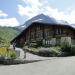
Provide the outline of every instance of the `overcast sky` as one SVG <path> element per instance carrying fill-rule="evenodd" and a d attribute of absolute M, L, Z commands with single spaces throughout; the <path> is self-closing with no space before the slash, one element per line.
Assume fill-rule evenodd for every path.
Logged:
<path fill-rule="evenodd" d="M 53 17 L 58 20 L 64 20 L 69 22 L 70 24 L 75 23 L 75 0 L 0 0 L 0 25 L 3 26 L 16 26 L 21 25 L 26 21 L 32 17 L 34 16 L 42 13 L 49 16 Z"/>

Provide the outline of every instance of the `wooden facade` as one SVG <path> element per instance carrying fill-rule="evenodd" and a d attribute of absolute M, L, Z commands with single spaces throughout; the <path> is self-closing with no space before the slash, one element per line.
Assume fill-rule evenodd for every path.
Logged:
<path fill-rule="evenodd" d="M 16 46 L 23 47 L 23 45 L 28 44 L 29 45 L 33 42 L 42 41 L 42 44 L 45 44 L 48 45 L 46 44 L 51 45 L 57 45 L 62 44 L 65 40 L 66 38 L 67 40 L 70 44 L 74 44 L 75 46 L 75 29 L 67 25 L 55 24 L 50 24 L 40 23 L 36 22 L 38 23 L 33 23 L 29 26 L 19 35 L 14 39 L 10 42 L 13 43 L 11 44 L 16 43 Z"/>

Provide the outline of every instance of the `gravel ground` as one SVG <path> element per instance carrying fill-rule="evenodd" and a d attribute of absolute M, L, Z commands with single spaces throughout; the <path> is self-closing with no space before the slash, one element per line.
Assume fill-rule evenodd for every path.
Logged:
<path fill-rule="evenodd" d="M 41 60 L 43 61 L 34 62 L 26 64 L 28 63 L 24 64 L 14 65 L 5 65 L 7 66 L 1 65 L 0 68 L 0 75 L 75 75 L 75 57 L 74 56 L 72 57 L 55 57 L 51 58 L 53 57 L 49 58 L 41 57 L 35 55 L 29 54 L 27 54 L 27 56 L 26 60 Z"/>
<path fill-rule="evenodd" d="M 44 60 L 53 59 L 57 57 L 43 57 L 31 54 L 32 53 L 26 53 L 26 60 Z"/>

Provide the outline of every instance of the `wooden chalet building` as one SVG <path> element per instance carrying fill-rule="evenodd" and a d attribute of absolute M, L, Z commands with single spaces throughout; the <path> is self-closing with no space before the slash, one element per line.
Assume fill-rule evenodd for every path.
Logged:
<path fill-rule="evenodd" d="M 67 24 L 59 24 L 61 23 L 55 24 L 56 23 L 52 24 L 54 23 L 49 23 L 37 22 L 33 22 L 28 26 L 15 38 L 11 41 L 11 44 L 14 44 L 18 47 L 23 47 L 25 45 L 31 45 L 29 44 L 36 42 L 34 43 L 41 42 L 42 44 L 43 45 L 60 45 L 64 43 L 64 42 L 68 42 L 70 44 L 75 45 L 75 28 Z"/>

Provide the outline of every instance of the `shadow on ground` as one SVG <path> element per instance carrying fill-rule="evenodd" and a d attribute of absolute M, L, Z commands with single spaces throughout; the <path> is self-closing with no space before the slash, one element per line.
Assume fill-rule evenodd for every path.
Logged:
<path fill-rule="evenodd" d="M 42 61 L 49 60 L 51 59 L 46 59 L 42 60 L 12 60 L 0 61 L 0 65 L 12 65 L 25 64 L 32 63 Z"/>

